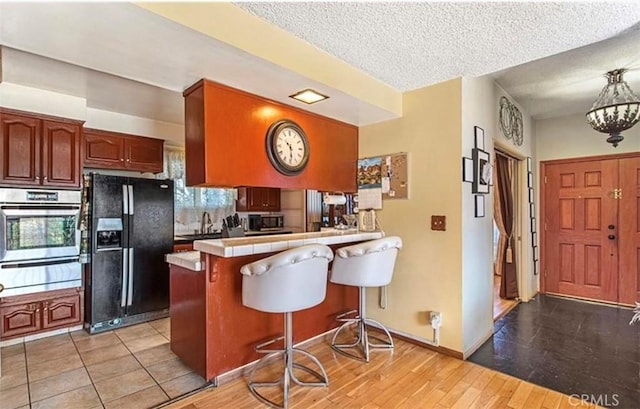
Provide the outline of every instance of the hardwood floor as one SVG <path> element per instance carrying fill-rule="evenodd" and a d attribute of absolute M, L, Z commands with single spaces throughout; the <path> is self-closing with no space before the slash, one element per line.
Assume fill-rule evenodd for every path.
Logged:
<path fill-rule="evenodd" d="M 395 351 L 375 351 L 369 364 L 348 358 L 333 351 L 326 340 L 308 348 L 324 365 L 329 377 L 329 386 L 325 388 L 292 386 L 289 401 L 289 408 L 368 408 L 438 409 L 447 408 L 527 408 L 593 408 L 597 406 L 483 367 L 467 361 L 460 360 L 396 339 Z M 205 390 L 166 407 L 171 409 L 268 408 L 250 394 L 244 376 L 218 387 Z M 276 378 L 276 364 L 264 368 L 268 375 L 255 379 L 264 380 Z"/>
<path fill-rule="evenodd" d="M 500 297 L 500 283 L 501 277 L 494 274 L 494 305 L 493 312 L 494 322 L 502 317 L 517 305 L 518 301 L 509 299 L 504 299 Z"/>

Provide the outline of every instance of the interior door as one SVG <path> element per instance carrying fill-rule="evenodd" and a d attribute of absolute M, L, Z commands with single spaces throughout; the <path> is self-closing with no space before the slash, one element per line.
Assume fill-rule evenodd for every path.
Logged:
<path fill-rule="evenodd" d="M 545 275 L 545 292 L 562 294 L 604 301 L 618 302 L 618 262 L 616 229 L 617 223 L 617 201 L 612 194 L 618 183 L 618 159 L 546 164 L 545 204 L 544 215 L 545 241 L 545 255 L 543 271 Z"/>
<path fill-rule="evenodd" d="M 626 304 L 633 304 L 640 299 L 640 185 L 640 157 L 620 159 L 619 164 L 620 183 L 619 216 L 619 223 L 616 234 L 619 248 L 620 290 L 620 302 Z"/>

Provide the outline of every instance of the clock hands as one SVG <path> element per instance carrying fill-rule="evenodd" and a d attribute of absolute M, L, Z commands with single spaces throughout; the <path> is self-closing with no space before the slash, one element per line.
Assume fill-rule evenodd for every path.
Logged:
<path fill-rule="evenodd" d="M 290 152 L 289 159 L 289 163 L 290 165 L 293 161 L 293 150 L 292 146 L 289 142 L 285 140 L 285 142 L 289 148 Z"/>

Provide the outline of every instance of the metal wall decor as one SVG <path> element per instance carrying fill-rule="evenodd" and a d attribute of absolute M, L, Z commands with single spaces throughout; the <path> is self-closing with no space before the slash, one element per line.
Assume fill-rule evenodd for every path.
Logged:
<path fill-rule="evenodd" d="M 500 127 L 505 137 L 513 142 L 516 146 L 521 146 L 524 140 L 523 129 L 523 119 L 522 114 L 518 108 L 505 97 L 503 95 L 500 99 L 499 119 Z"/>

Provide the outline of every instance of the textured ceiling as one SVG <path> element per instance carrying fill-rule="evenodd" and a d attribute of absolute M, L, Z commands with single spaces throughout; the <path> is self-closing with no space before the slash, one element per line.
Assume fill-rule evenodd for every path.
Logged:
<path fill-rule="evenodd" d="M 586 112 L 604 84 L 602 74 L 611 69 L 624 67 L 631 70 L 625 77 L 636 93 L 640 93 L 640 2 L 609 1 L 548 3 L 534 2 L 307 2 L 234 3 L 239 7 L 302 39 L 322 52 L 333 55 L 399 91 L 411 90 L 457 77 L 490 75 L 536 118 Z M 88 106 L 173 122 L 182 122 L 181 91 L 199 79 L 205 77 L 291 105 L 287 96 L 296 90 L 310 86 L 332 95 L 328 101 L 302 108 L 356 125 L 364 125 L 392 118 L 393 114 L 334 88 L 328 83 L 321 83 L 129 3 L 12 3 L 0 1 L 0 44 L 6 49 L 3 64 L 5 81 L 86 97 Z"/>
<path fill-rule="evenodd" d="M 640 5 L 636 2 L 558 2 L 551 3 L 515 2 L 330 2 L 250 2 L 236 4 L 339 58 L 402 91 L 410 90 L 461 76 L 480 76 L 606 39 L 620 33 L 640 20 Z"/>
<path fill-rule="evenodd" d="M 577 113 L 584 114 L 589 110 L 607 81 L 604 76 L 606 72 L 616 68 L 628 68 L 628 72 L 624 74 L 624 78 L 636 94 L 640 97 L 640 23 L 625 33 L 610 39 L 508 69 L 494 74 L 493 76 L 499 84 L 509 92 L 511 96 L 521 103 L 530 115 L 537 119 L 554 117 Z"/>

